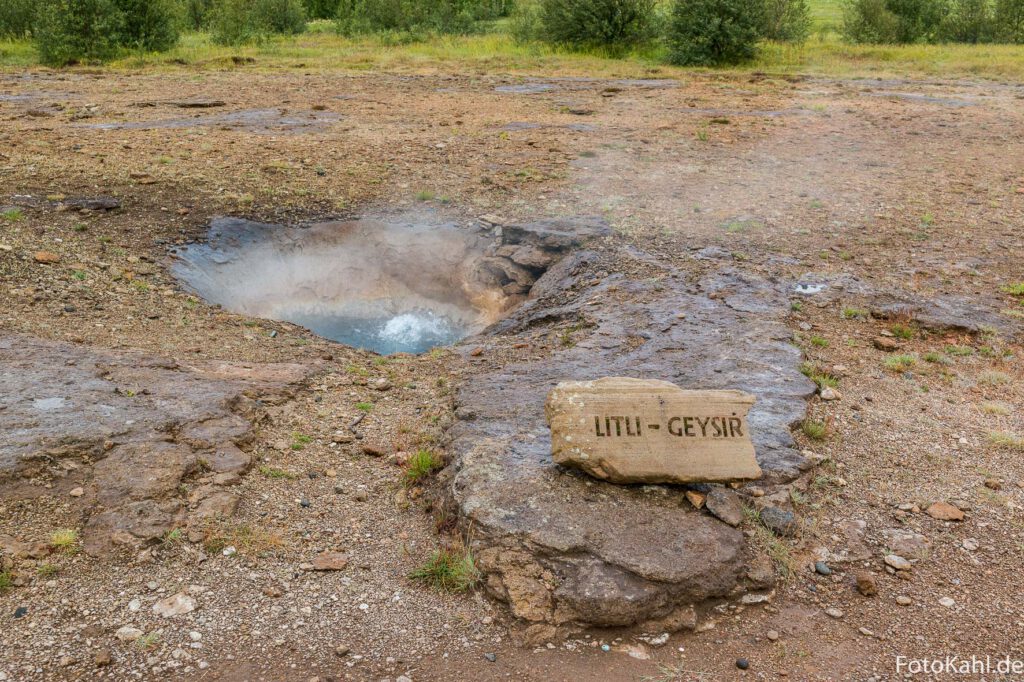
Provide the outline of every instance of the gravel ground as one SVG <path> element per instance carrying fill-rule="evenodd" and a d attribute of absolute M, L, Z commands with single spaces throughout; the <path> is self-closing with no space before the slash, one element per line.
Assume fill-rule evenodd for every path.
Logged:
<path fill-rule="evenodd" d="M 517 82 L 499 77 L 269 73 L 243 69 L 218 72 L 7 74 L 0 77 L 0 93 L 31 96 L 0 101 L 0 206 L 0 329 L 100 347 L 209 359 L 323 363 L 295 401 L 273 408 L 252 449 L 257 467 L 242 480 L 239 513 L 198 543 L 181 536 L 142 553 L 101 560 L 58 546 L 13 565 L 14 584 L 0 595 L 0 680 L 149 679 L 297 680 L 588 679 L 897 679 L 897 657 L 1006 656 L 1022 659 L 1022 592 L 1017 579 L 1022 540 L 1024 401 L 1020 347 L 1010 331 L 1024 309 L 1003 287 L 1023 280 L 1024 117 L 1019 86 L 982 83 L 780 80 L 759 76 L 702 76 L 660 85 L 549 80 L 550 88 L 500 88 Z M 741 270 L 794 281 L 810 273 L 857 283 L 826 296 L 795 297 L 791 325 L 815 372 L 834 375 L 841 400 L 813 400 L 810 413 L 826 427 L 824 440 L 810 439 L 795 425 L 802 446 L 826 459 L 808 488 L 792 496 L 807 526 L 799 538 L 769 544 L 783 581 L 768 605 L 721 605 L 692 632 L 655 645 L 619 632 L 601 632 L 535 649 L 515 646 L 509 614 L 479 591 L 449 596 L 407 578 L 445 538 L 446 520 L 431 511 L 422 490 L 403 484 L 402 454 L 423 446 L 442 451 L 454 387 L 475 368 L 559 342 L 540 337 L 531 349 L 489 348 L 479 356 L 449 351 L 389 360 L 338 346 L 287 323 L 251 319 L 210 307 L 179 289 L 166 271 L 168 246 L 201 236 L 210 216 L 227 213 L 287 223 L 343 215 L 416 212 L 454 217 L 604 214 L 623 240 L 691 271 L 704 267 L 696 252 L 716 246 Z M 0 535 L 46 544 L 56 529 L 79 529 L 83 521 L 52 481 L 32 479 L 0 486 Z M 870 316 L 876 294 L 895 290 L 935 301 L 966 297 L 968 315 L 995 315 L 1006 327 L 974 333 Z M 214 121 L 170 103 L 170 95 L 224 100 Z M 70 198 L 116 196 L 119 210 L 67 211 Z M 312 571 L 305 567 L 322 551 L 346 553 L 342 570 Z M 153 611 L 157 601 L 176 595 L 195 610 L 166 618 Z M 936 519 L 926 511 L 937 501 L 952 504 L 965 514 L 961 521 Z M 362 403 L 370 403 L 357 440 L 345 442 Z M 909 571 L 886 567 L 890 553 L 911 561 Z M 900 347 L 893 352 L 875 347 L 883 334 Z M 37 263 L 39 250 L 57 254 L 59 263 Z M 828 576 L 812 568 L 824 556 Z"/>

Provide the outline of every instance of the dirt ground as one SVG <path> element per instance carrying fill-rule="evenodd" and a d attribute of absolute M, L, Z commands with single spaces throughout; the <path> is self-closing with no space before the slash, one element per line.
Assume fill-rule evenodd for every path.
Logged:
<path fill-rule="evenodd" d="M 1024 279 L 1024 87 L 1003 83 L 879 81 L 696 75 L 681 81 L 517 79 L 478 74 L 412 75 L 268 72 L 244 65 L 215 72 L 24 72 L 0 77 L 0 332 L 193 359 L 318 364 L 293 401 L 273 407 L 251 450 L 259 463 L 241 482 L 242 505 L 215 543 L 166 542 L 145 555 L 98 560 L 67 549 L 16 565 L 17 583 L 0 595 L 0 680 L 129 679 L 265 680 L 356 679 L 381 680 L 715 680 L 719 679 L 888 680 L 903 676 L 896 659 L 986 656 L 1024 660 L 1024 592 L 1018 576 L 1024 545 L 1024 370 L 1014 329 L 1024 315 L 1024 300 L 1003 289 Z M 249 319 L 208 306 L 179 288 L 167 269 L 169 247 L 201 237 L 211 216 L 230 214 L 286 224 L 342 216 L 418 214 L 502 220 L 585 214 L 604 214 L 621 239 L 690 271 L 703 267 L 693 254 L 712 246 L 743 268 L 776 279 L 820 278 L 849 284 L 833 296 L 794 296 L 791 325 L 812 366 L 837 378 L 841 401 L 812 400 L 810 415 L 826 425 L 825 439 L 812 440 L 796 427 L 800 445 L 827 459 L 812 487 L 793 501 L 809 527 L 777 549 L 782 582 L 769 604 L 722 606 L 694 632 L 675 634 L 663 646 L 642 645 L 620 632 L 600 632 L 534 649 L 514 645 L 509 613 L 479 592 L 443 595 L 407 578 L 439 542 L 434 520 L 392 459 L 370 457 L 332 437 L 373 404 L 362 424 L 366 438 L 396 451 L 441 443 L 459 381 L 498 357 L 470 356 L 466 348 L 387 360 L 331 343 L 289 323 Z M 0 534 L 35 543 L 83 522 L 62 481 L 28 480 L 0 496 Z M 878 291 L 956 302 L 981 328 L 970 332 L 869 315 Z M 929 543 L 909 572 L 883 564 L 892 528 L 920 533 Z M 194 595 L 200 608 L 183 619 L 160 619 L 148 604 L 182 590 Z M 298 566 L 323 549 L 349 552 L 347 570 L 312 574 Z M 856 560 L 829 560 L 831 575 L 814 573 L 815 549 L 842 544 Z M 102 196 L 120 200 L 115 210 L 69 210 L 70 199 Z M 924 512 L 935 501 L 951 502 L 966 513 L 963 521 L 942 521 Z M 853 585 L 860 570 L 874 575 L 878 595 L 865 597 Z M 120 641 L 114 633 L 127 624 L 147 633 L 141 641 Z M 895 354 L 874 347 L 879 335 L 900 345 Z M 37 263 L 41 250 L 60 256 L 57 263 Z M 372 386 L 382 376 L 395 388 L 382 393 Z M 886 360 L 912 353 L 904 367 Z"/>

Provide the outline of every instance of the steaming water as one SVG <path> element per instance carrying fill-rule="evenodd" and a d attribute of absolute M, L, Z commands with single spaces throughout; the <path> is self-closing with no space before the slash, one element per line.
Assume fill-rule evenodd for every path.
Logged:
<path fill-rule="evenodd" d="M 421 353 L 438 346 L 449 345 L 483 328 L 503 309 L 504 293 L 481 289 L 475 278 L 482 245 L 476 237 L 444 224 L 356 221 L 318 224 L 295 228 L 257 223 L 235 218 L 214 219 L 206 241 L 177 248 L 172 270 L 182 283 L 208 301 L 240 313 L 297 323 L 326 338 L 379 353 Z"/>
<path fill-rule="evenodd" d="M 286 319 L 306 327 L 321 336 L 352 346 L 371 350 L 383 354 L 391 354 L 401 352 L 419 354 L 438 346 L 450 345 L 464 337 L 468 330 L 451 319 L 428 310 L 419 310 L 391 316 L 375 317 L 361 317 L 330 315 L 311 315 L 299 312 L 287 315 Z"/>

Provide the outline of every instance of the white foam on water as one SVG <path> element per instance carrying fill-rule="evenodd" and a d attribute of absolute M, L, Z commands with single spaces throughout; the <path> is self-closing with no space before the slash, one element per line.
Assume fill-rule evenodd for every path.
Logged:
<path fill-rule="evenodd" d="M 379 338 L 384 341 L 405 346 L 416 346 L 426 339 L 445 338 L 453 335 L 452 325 L 446 318 L 438 316 L 430 312 L 411 312 L 398 315 L 388 320 L 378 333 Z"/>

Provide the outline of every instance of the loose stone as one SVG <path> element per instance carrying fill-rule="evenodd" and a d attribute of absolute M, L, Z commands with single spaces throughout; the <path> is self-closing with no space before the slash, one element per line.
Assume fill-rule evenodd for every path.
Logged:
<path fill-rule="evenodd" d="M 749 667 L 749 661 L 744 658 L 738 658 L 735 663 L 736 667 L 741 670 L 747 670 Z"/>
<path fill-rule="evenodd" d="M 814 567 L 816 572 L 821 575 L 826 576 L 830 575 L 832 572 L 829 566 L 825 562 L 821 561 L 816 561 Z"/>
<path fill-rule="evenodd" d="M 934 503 L 926 509 L 927 514 L 933 518 L 940 520 L 955 521 L 962 521 L 964 518 L 964 512 L 951 504 L 941 501 Z"/>
<path fill-rule="evenodd" d="M 839 619 L 843 618 L 844 612 L 837 608 L 831 607 L 833 608 L 826 609 L 825 613 L 832 618 Z"/>
<path fill-rule="evenodd" d="M 902 606 L 907 606 L 912 604 L 912 598 L 902 595 L 896 597 L 896 603 Z"/>
<path fill-rule="evenodd" d="M 875 596 L 878 592 L 876 580 L 872 574 L 865 571 L 857 573 L 855 577 L 858 592 L 864 596 Z"/>
<path fill-rule="evenodd" d="M 899 555 L 889 554 L 884 557 L 884 562 L 889 566 L 898 571 L 904 571 L 911 570 L 912 564 L 907 560 Z"/>

